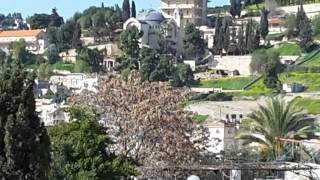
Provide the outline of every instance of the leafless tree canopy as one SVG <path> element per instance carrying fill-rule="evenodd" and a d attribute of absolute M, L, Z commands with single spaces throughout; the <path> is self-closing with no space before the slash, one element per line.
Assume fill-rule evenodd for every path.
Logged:
<path fill-rule="evenodd" d="M 136 73 L 132 73 L 126 81 L 117 78 L 113 78 L 106 80 L 101 80 L 99 87 L 99 92 L 95 94 L 91 93 L 87 93 L 71 98 L 70 100 L 72 104 L 83 105 L 97 108 L 103 111 L 102 121 L 105 123 L 109 130 L 109 134 L 115 141 L 114 149 L 117 153 L 121 153 L 134 158 L 145 166 L 179 165 L 199 162 L 201 153 L 205 151 L 208 138 L 208 133 L 207 129 L 193 121 L 190 113 L 182 111 L 179 105 L 185 101 L 185 94 L 180 90 L 175 90 L 165 83 L 154 83 L 140 82 Z"/>

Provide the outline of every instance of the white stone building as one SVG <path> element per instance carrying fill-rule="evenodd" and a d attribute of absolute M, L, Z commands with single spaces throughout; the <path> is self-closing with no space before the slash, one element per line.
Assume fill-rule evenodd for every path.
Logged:
<path fill-rule="evenodd" d="M 67 74 L 57 75 L 51 76 L 49 81 L 53 86 L 54 88 L 54 85 L 59 86 L 64 86 L 71 90 L 75 93 L 79 94 L 80 93 L 84 90 L 92 91 L 93 92 L 97 92 L 98 81 L 98 77 L 97 76 L 93 77 L 88 77 L 87 75 L 80 73 L 69 73 L 71 74 Z M 51 90 L 54 92 L 54 89 Z"/>
<path fill-rule="evenodd" d="M 43 122 L 45 126 L 51 126 L 65 122 L 67 122 L 69 121 L 69 117 L 68 113 L 62 111 L 61 108 L 65 108 L 68 106 L 63 105 L 59 105 L 52 102 L 52 100 L 48 99 L 36 99 L 36 110 L 39 114 L 39 119 L 40 117 L 41 122 Z"/>
<path fill-rule="evenodd" d="M 47 41 L 45 36 L 45 32 L 43 30 L 37 29 L 39 30 L 17 30 L 1 31 L 0 34 L 0 49 L 1 49 L 7 53 L 9 53 L 9 46 L 12 42 L 16 42 L 22 39 L 26 42 L 26 49 L 30 52 L 36 54 L 43 54 L 47 45 Z"/>
<path fill-rule="evenodd" d="M 177 10 L 176 14 L 177 14 L 175 19 L 166 19 L 161 13 L 154 10 L 146 10 L 138 14 L 137 18 L 131 18 L 126 21 L 123 26 L 123 29 L 134 26 L 138 28 L 138 30 L 142 31 L 143 35 L 140 39 L 140 47 L 146 47 L 154 49 L 158 49 L 159 47 L 160 34 L 168 41 L 173 42 L 173 47 L 179 54 L 182 50 L 182 33 L 180 28 L 181 26 L 181 21 L 182 17 Z"/>
<path fill-rule="evenodd" d="M 161 0 L 161 5 L 160 7 L 161 11 L 165 18 L 170 19 L 175 18 L 175 12 L 176 12 L 178 8 L 179 10 L 183 16 L 182 21 L 182 27 L 186 25 L 188 23 L 192 23 L 196 25 L 197 26 L 205 25 L 207 21 L 207 0 Z"/>

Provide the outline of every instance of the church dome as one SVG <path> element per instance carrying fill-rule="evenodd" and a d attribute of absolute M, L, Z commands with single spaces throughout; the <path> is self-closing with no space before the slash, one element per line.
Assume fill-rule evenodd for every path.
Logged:
<path fill-rule="evenodd" d="M 138 20 L 147 22 L 151 24 L 159 24 L 166 19 L 164 17 L 161 13 L 151 9 L 152 10 L 148 10 L 142 11 L 142 12 L 138 14 L 137 18 Z"/>

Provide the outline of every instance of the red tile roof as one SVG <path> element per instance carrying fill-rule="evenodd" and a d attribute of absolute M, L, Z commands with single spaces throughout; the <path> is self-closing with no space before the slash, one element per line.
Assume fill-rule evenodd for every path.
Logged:
<path fill-rule="evenodd" d="M 0 37 L 29 37 L 29 36 L 31 37 L 39 35 L 43 31 L 39 29 L 35 30 L 17 30 L 1 31 L 0 33 Z"/>

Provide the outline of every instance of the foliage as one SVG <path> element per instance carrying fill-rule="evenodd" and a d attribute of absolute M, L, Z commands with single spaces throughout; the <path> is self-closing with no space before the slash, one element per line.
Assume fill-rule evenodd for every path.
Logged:
<path fill-rule="evenodd" d="M 312 18 L 312 23 L 311 21 L 312 27 L 313 36 L 320 36 L 320 14 L 317 15 Z"/>
<path fill-rule="evenodd" d="M 9 48 L 11 51 L 11 55 L 13 59 L 15 59 L 24 64 L 34 64 L 36 60 L 35 56 L 29 52 L 27 51 L 26 46 L 26 42 L 22 39 L 16 42 L 13 42 L 9 44 Z"/>
<path fill-rule="evenodd" d="M 172 77 L 171 84 L 173 87 L 177 87 L 190 86 L 194 83 L 194 78 L 193 73 L 189 65 L 181 63 L 175 66 L 172 71 Z"/>
<path fill-rule="evenodd" d="M 37 75 L 38 79 L 42 80 L 49 79 L 50 74 L 51 72 L 48 64 L 47 63 L 43 63 L 39 65 L 38 70 L 38 71 Z"/>
<path fill-rule="evenodd" d="M 77 61 L 79 61 L 82 65 L 79 66 L 82 67 L 83 67 L 83 64 L 81 63 L 85 63 L 88 67 L 89 65 L 89 71 L 92 72 L 98 72 L 101 70 L 101 66 L 100 66 L 103 60 L 103 54 L 97 49 L 82 48 L 77 56 Z M 84 69 L 81 68 L 79 69 L 86 70 L 86 68 Z M 78 65 L 80 64 L 76 63 L 78 64 L 77 67 L 77 68 L 79 67 Z"/>
<path fill-rule="evenodd" d="M 264 8 L 261 11 L 260 29 L 260 32 L 263 39 L 266 40 L 266 38 L 269 32 L 269 28 L 268 15 L 270 12 L 270 11 Z"/>
<path fill-rule="evenodd" d="M 50 27 L 60 27 L 64 22 L 63 17 L 59 16 L 58 12 L 57 14 L 57 9 L 53 8 L 55 9 L 52 9 L 52 13 L 51 15 L 47 14 L 35 14 L 27 19 L 27 21 L 30 25 L 32 30 L 33 29 L 44 29 Z"/>
<path fill-rule="evenodd" d="M 34 95 L 33 89 L 34 85 L 34 75 L 29 73 L 24 70 L 18 61 L 13 62 L 15 63 L 7 64 L 0 73 L 0 130 L 0 160 L 1 158 L 0 176 L 4 179 L 47 179 L 47 173 L 49 168 L 50 158 L 50 142 L 46 130 L 40 120 L 36 111 Z"/>
<path fill-rule="evenodd" d="M 106 132 L 106 129 L 98 122 L 100 118 L 98 114 L 94 111 L 86 110 L 84 108 L 74 107 L 67 110 L 71 117 L 71 122 L 59 125 L 49 128 L 49 133 L 52 143 L 53 162 L 50 174 L 50 179 L 53 180 L 65 178 L 70 180 L 85 179 L 94 179 L 98 180 L 109 179 L 117 179 L 121 177 L 124 177 L 135 174 L 136 172 L 132 165 L 132 161 L 121 155 L 117 155 L 111 151 L 109 147 L 112 143 Z"/>
<path fill-rule="evenodd" d="M 192 119 L 197 122 L 202 123 L 206 121 L 208 119 L 209 115 L 207 115 L 195 114 Z"/>
<path fill-rule="evenodd" d="M 305 50 L 307 50 L 312 44 L 312 30 L 311 26 L 310 21 L 305 12 L 304 11 L 303 6 L 301 5 L 298 11 L 297 15 L 297 19 L 299 34 L 300 41 L 299 43 L 301 48 Z"/>
<path fill-rule="evenodd" d="M 186 54 L 187 58 L 192 58 L 201 59 L 203 56 L 205 52 L 205 47 L 206 47 L 204 39 L 202 37 L 200 30 L 197 29 L 194 24 L 193 24 L 190 23 L 185 26 L 184 30 L 183 47 L 185 51 L 185 56 Z"/>
<path fill-rule="evenodd" d="M 245 145 L 247 144 L 256 143 L 259 145 L 261 154 L 265 159 L 270 160 L 274 160 L 285 153 L 285 143 L 276 140 L 276 138 L 306 139 L 314 135 L 313 131 L 315 127 L 315 119 L 308 116 L 299 108 L 297 108 L 293 102 L 286 103 L 284 100 L 276 99 L 272 99 L 267 102 L 266 106 L 260 105 L 258 109 L 253 111 L 249 116 L 252 122 L 248 131 L 240 133 L 238 138 L 243 140 Z"/>
<path fill-rule="evenodd" d="M 234 19 L 235 15 L 236 16 L 240 17 L 241 15 L 241 5 L 242 7 L 241 2 L 241 0 L 230 0 L 230 13 Z"/>
<path fill-rule="evenodd" d="M 46 56 L 49 63 L 52 64 L 56 63 L 60 58 L 59 55 L 59 51 L 56 45 L 52 44 L 50 44 L 47 48 L 45 52 L 45 56 Z"/>
<path fill-rule="evenodd" d="M 197 85 L 196 83 L 195 87 L 208 88 L 222 88 L 228 90 L 239 90 L 243 89 L 246 85 L 253 81 L 256 77 L 257 76 L 250 76 L 248 77 L 234 77 L 218 78 L 206 80 L 201 80 Z"/>
<path fill-rule="evenodd" d="M 135 1 L 134 0 L 132 1 L 131 10 L 131 17 L 137 18 L 136 17 L 136 8 Z"/>
<path fill-rule="evenodd" d="M 122 19 L 124 23 L 127 19 L 129 19 L 131 14 L 130 11 L 130 4 L 129 0 L 123 0 L 122 9 Z"/>
<path fill-rule="evenodd" d="M 280 56 L 300 56 L 302 52 L 301 47 L 300 49 L 299 45 L 292 43 L 288 43 L 287 42 L 280 44 L 279 47 L 276 48 L 276 51 L 279 52 Z"/>
<path fill-rule="evenodd" d="M 291 38 L 296 36 L 297 35 L 296 28 L 296 16 L 294 15 L 290 15 L 288 16 L 287 16 L 286 20 L 285 18 L 284 26 L 286 29 L 285 33 L 284 33 L 287 38 Z"/>
<path fill-rule="evenodd" d="M 99 107 L 104 113 L 102 117 L 108 129 L 110 136 L 115 143 L 113 146 L 120 154 L 134 158 L 145 166 L 152 165 L 152 166 L 169 165 L 180 165 L 194 163 L 198 162 L 200 156 L 207 144 L 207 130 L 193 121 L 189 113 L 183 112 L 180 108 L 180 104 L 185 101 L 185 94 L 180 90 L 174 90 L 165 83 L 157 83 L 141 82 L 138 78 L 137 72 L 132 72 L 128 77 L 126 81 L 114 78 L 103 80 L 99 84 L 99 93 L 86 93 L 71 99 L 72 104 L 81 104 L 93 107 Z"/>
<path fill-rule="evenodd" d="M 140 36 L 141 38 L 143 34 L 142 33 L 144 32 L 140 32 L 137 27 L 133 26 L 132 26 L 123 31 L 120 36 L 120 42 L 119 47 L 123 52 L 124 56 L 127 58 L 137 58 L 139 55 L 139 42 Z"/>

